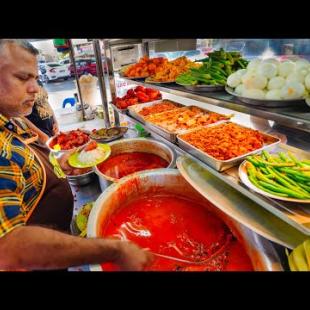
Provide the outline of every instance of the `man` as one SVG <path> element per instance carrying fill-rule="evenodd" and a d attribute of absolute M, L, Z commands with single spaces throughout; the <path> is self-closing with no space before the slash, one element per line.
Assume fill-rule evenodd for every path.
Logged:
<path fill-rule="evenodd" d="M 20 270 L 61 269 L 86 264 L 95 264 L 109 261 L 119 265 L 122 270 L 142 270 L 151 258 L 151 254 L 128 242 L 100 238 L 86 239 L 68 235 L 69 227 L 72 216 L 73 202 L 71 190 L 66 181 L 59 179 L 55 176 L 49 163 L 47 149 L 42 146 L 32 143 L 27 146 L 28 133 L 24 131 L 14 123 L 12 119 L 26 116 L 31 113 L 34 103 L 36 94 L 39 90 L 36 56 L 38 52 L 31 44 L 24 40 L 0 39 L 0 46 L 0 270 Z"/>

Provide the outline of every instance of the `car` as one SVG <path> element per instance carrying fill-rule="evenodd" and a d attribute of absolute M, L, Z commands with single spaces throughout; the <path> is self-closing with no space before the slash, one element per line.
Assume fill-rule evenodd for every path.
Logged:
<path fill-rule="evenodd" d="M 64 65 L 68 65 L 69 67 L 70 63 L 71 63 L 69 58 L 65 59 L 61 60 L 60 59 L 59 64 Z"/>
<path fill-rule="evenodd" d="M 45 75 L 46 77 L 46 82 L 48 82 L 54 80 L 62 79 L 66 80 L 70 77 L 70 73 L 69 66 L 65 64 L 63 65 L 60 64 L 56 62 L 48 62 L 50 63 L 46 63 L 45 67 L 46 71 Z"/>
<path fill-rule="evenodd" d="M 97 76 L 97 72 L 96 61 L 94 58 L 87 58 L 83 59 L 78 59 L 75 61 L 76 63 L 77 72 L 78 76 L 89 74 L 96 76 Z M 74 71 L 72 63 L 69 67 L 70 72 L 71 76 L 74 76 Z M 107 72 L 106 66 L 105 68 L 105 72 Z"/>
<path fill-rule="evenodd" d="M 75 61 L 76 65 L 77 72 L 78 76 L 84 75 L 85 74 L 89 74 L 96 75 L 97 73 L 96 67 L 96 63 L 94 59 L 88 59 L 84 58 L 86 59 L 78 59 Z M 71 76 L 74 76 L 74 72 L 73 65 L 72 63 L 69 67 L 69 69 Z"/>

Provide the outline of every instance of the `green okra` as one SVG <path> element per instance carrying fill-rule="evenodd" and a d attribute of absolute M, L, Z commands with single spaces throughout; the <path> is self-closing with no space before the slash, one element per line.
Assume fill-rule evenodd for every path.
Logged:
<path fill-rule="evenodd" d="M 287 189 L 283 187 L 275 186 L 269 183 L 262 181 L 258 181 L 259 184 L 266 188 L 275 192 L 277 192 L 289 195 L 291 197 L 297 198 L 300 199 L 306 199 L 310 198 L 310 196 L 301 194 L 298 192 L 288 189 Z"/>

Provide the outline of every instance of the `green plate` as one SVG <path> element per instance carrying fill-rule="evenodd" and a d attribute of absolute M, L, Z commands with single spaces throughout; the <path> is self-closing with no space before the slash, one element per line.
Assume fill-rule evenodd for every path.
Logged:
<path fill-rule="evenodd" d="M 76 152 L 74 153 L 69 157 L 68 162 L 70 165 L 71 166 L 75 168 L 89 168 L 95 166 L 100 163 L 104 161 L 109 157 L 111 153 L 111 149 L 109 145 L 108 144 L 104 144 L 98 143 L 98 148 L 104 151 L 105 151 L 105 153 L 103 157 L 99 160 L 86 164 L 79 161 L 78 157 L 80 153 L 81 152 Z"/>

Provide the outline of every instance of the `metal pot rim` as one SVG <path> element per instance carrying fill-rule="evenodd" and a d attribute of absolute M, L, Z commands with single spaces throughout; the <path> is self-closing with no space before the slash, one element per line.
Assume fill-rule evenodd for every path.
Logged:
<path fill-rule="evenodd" d="M 111 147 L 114 145 L 125 143 L 129 143 L 134 142 L 141 141 L 145 142 L 146 141 L 159 145 L 161 145 L 163 149 L 169 150 L 169 151 L 171 155 L 171 160 L 169 164 L 166 169 L 172 168 L 174 164 L 176 159 L 175 152 L 169 146 L 162 142 L 154 139 L 146 138 L 128 138 L 130 139 L 126 139 L 110 142 L 112 143 L 108 143 Z M 96 165 L 94 168 L 94 171 L 98 176 L 103 178 L 110 182 L 117 183 L 124 178 L 130 176 L 132 176 L 137 173 L 133 173 L 124 177 L 120 179 L 117 179 L 106 175 L 101 172 Z M 156 169 L 150 169 L 153 170 L 158 170 Z M 126 152 L 129 153 L 131 152 Z M 146 171 L 148 170 L 143 170 Z"/>
<path fill-rule="evenodd" d="M 281 265 L 280 260 L 271 242 L 238 222 L 227 215 L 223 213 L 223 216 L 228 218 L 230 223 L 232 224 L 232 228 L 223 218 L 221 218 L 232 231 L 237 231 L 242 237 L 240 242 L 247 242 L 253 246 L 264 250 L 262 251 L 258 251 L 258 255 L 261 255 L 259 260 L 263 265 L 265 271 L 282 271 L 283 269 Z M 159 175 L 164 173 L 169 175 L 182 176 L 178 170 L 165 168 L 163 169 L 157 169 L 139 172 L 134 175 L 129 175 L 119 180 L 119 182 L 111 185 L 98 197 L 92 209 L 88 220 L 87 231 L 87 237 L 97 237 L 97 228 L 96 224 L 102 210 L 102 207 L 115 191 L 126 183 L 131 179 L 138 177 L 142 178 L 152 174 Z M 102 271 L 101 265 L 95 264 L 97 265 L 90 265 L 90 271 Z M 248 252 L 248 254 L 252 262 L 258 258 L 252 257 Z"/>

